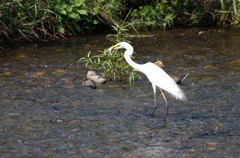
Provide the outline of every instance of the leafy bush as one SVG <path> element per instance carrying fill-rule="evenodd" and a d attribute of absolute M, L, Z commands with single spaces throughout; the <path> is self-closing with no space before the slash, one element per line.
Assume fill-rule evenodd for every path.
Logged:
<path fill-rule="evenodd" d="M 85 22 L 87 26 L 87 22 L 88 9 L 87 11 L 84 7 L 84 4 L 85 0 L 71 0 L 68 2 L 60 0 L 55 0 L 56 8 L 55 13 L 56 11 L 56 27 L 59 33 L 64 34 L 65 34 L 65 30 L 69 30 L 70 29 L 73 34 L 74 35 L 78 34 L 75 32 L 78 32 L 83 31 L 79 22 Z M 84 25 L 84 24 L 85 23 L 81 24 Z"/>
<path fill-rule="evenodd" d="M 134 81 L 136 75 L 140 78 L 141 78 L 131 67 L 125 60 L 124 57 L 124 52 L 118 51 L 120 52 L 116 52 L 111 55 L 108 54 L 107 50 L 103 50 L 105 51 L 100 51 L 98 55 L 91 56 L 91 52 L 88 53 L 87 57 L 84 57 L 78 60 L 81 62 L 85 63 L 85 67 L 96 70 L 103 70 L 103 76 L 108 80 L 115 80 L 113 81 L 120 80 L 129 80 L 129 82 Z M 115 43 L 122 41 L 131 42 L 125 39 L 128 37 L 127 31 L 128 31 L 127 27 L 132 26 L 133 28 L 134 22 L 132 22 L 124 26 L 120 26 L 117 24 L 113 25 L 113 30 L 117 33 L 108 35 L 107 37 L 112 37 Z"/>
<path fill-rule="evenodd" d="M 98 55 L 91 56 L 91 52 L 88 53 L 87 57 L 84 57 L 79 60 L 80 61 L 85 63 L 85 67 L 86 67 L 92 70 L 103 70 L 103 71 L 102 75 L 108 80 L 112 80 L 116 81 L 123 80 L 129 80 L 130 82 L 134 80 L 134 75 L 135 77 L 136 73 L 134 70 L 133 71 L 130 65 L 126 63 L 123 53 L 117 52 L 119 53 L 114 53 L 113 55 L 109 55 L 106 50 L 103 51 L 100 51 Z"/>
<path fill-rule="evenodd" d="M 120 20 L 116 11 L 117 10 L 121 10 L 123 5 L 116 0 L 103 0 L 99 1 L 83 0 L 66 0 L 68 1 L 60 0 L 55 0 L 56 8 L 56 25 L 58 28 L 58 32 L 65 34 L 65 30 L 70 30 L 70 32 L 74 34 L 72 35 L 77 35 L 80 31 L 83 35 L 85 31 L 90 32 L 94 31 L 97 26 L 98 25 L 109 24 Z"/>
<path fill-rule="evenodd" d="M 163 0 L 160 2 L 156 3 L 156 5 L 152 5 L 140 6 L 139 9 L 135 9 L 132 14 L 132 18 L 135 19 L 139 19 L 139 23 L 138 23 L 137 27 L 143 29 L 147 29 L 164 28 L 169 27 L 173 24 L 174 16 L 175 18 L 174 12 L 168 5 L 167 0 Z"/>
<path fill-rule="evenodd" d="M 15 1 L 0 1 L 0 35 L 1 39 L 8 39 L 8 40 L 25 38 L 30 41 L 33 39 L 44 40 L 48 38 L 56 38 L 63 37 L 66 35 L 73 35 L 84 34 L 84 32 L 90 32 L 94 30 L 98 27 L 108 24 L 108 25 L 113 22 L 120 21 L 118 10 L 114 10 L 117 9 L 122 10 L 123 5 L 116 0 L 103 0 L 99 1 L 81 0 L 19 0 Z"/>
<path fill-rule="evenodd" d="M 240 24 L 240 1 L 234 0 L 203 0 L 205 1 L 197 0 L 155 0 L 149 5 L 145 5 L 141 6 L 133 11 L 132 16 L 133 20 L 135 19 L 139 19 L 138 23 L 137 28 L 146 29 L 164 28 L 169 27 L 175 25 L 202 26 L 212 25 L 229 26 L 236 26 Z"/>

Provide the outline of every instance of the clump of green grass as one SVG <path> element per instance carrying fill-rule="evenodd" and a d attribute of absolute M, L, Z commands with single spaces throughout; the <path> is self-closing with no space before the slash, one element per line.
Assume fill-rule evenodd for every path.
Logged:
<path fill-rule="evenodd" d="M 137 73 L 136 71 L 132 69 L 130 65 L 125 61 L 124 56 L 124 52 L 119 51 L 116 53 L 111 54 L 113 55 L 109 55 L 106 49 L 103 51 L 99 51 L 99 53 L 100 54 L 91 56 L 91 52 L 88 52 L 87 56 L 80 59 L 77 61 L 85 63 L 85 67 L 86 67 L 92 70 L 103 70 L 103 76 L 108 80 L 112 80 L 116 81 L 121 80 L 128 80 L 129 82 L 134 81 L 134 80 L 136 76 L 140 78 L 141 78 Z M 121 41 L 131 42 L 127 40 L 127 37 L 132 36 L 134 36 L 127 33 L 128 32 L 128 28 L 129 26 L 133 27 L 134 23 L 134 22 L 123 25 L 122 26 L 117 24 L 112 25 L 112 27 L 115 32 L 115 34 L 111 34 L 106 37 L 111 37 L 115 44 Z M 134 35 L 137 36 L 139 35 Z"/>

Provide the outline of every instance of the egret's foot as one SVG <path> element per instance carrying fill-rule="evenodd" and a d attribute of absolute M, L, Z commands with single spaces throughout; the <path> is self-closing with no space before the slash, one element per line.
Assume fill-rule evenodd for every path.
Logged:
<path fill-rule="evenodd" d="M 166 121 L 168 121 L 168 116 L 166 116 Z"/>
<path fill-rule="evenodd" d="M 154 114 L 151 114 L 151 119 L 155 118 L 154 117 Z"/>

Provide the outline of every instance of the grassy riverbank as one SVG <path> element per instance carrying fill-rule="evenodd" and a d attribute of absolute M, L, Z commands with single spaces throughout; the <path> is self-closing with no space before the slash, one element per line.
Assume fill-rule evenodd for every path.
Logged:
<path fill-rule="evenodd" d="M 229 26 L 239 26 L 240 18 L 240 2 L 236 0 L 206 0 L 202 1 L 198 0 L 154 0 L 150 1 L 142 0 L 102 0 L 98 1 L 82 0 L 33 0 L 4 0 L 0 2 L 0 30 L 1 44 L 22 40 L 26 40 L 31 41 L 40 40 L 42 41 L 54 38 L 62 38 L 68 36 L 75 36 L 85 34 L 100 32 L 104 29 L 105 30 L 115 23 L 123 22 L 128 13 L 131 13 L 127 20 L 130 21 L 139 20 L 134 26 L 138 29 L 156 29 L 169 28 L 175 26 Z"/>

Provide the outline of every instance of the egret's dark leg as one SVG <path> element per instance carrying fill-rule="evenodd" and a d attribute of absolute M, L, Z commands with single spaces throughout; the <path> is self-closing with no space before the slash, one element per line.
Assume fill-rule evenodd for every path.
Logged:
<path fill-rule="evenodd" d="M 152 113 L 152 117 L 153 117 L 157 107 L 156 98 L 156 85 L 152 84 L 154 95 L 154 102 L 155 106 L 153 112 Z"/>
<path fill-rule="evenodd" d="M 159 89 L 161 90 L 161 93 L 165 101 L 166 105 L 166 118 L 168 118 L 168 110 L 169 106 L 168 108 L 168 103 L 166 98 L 162 90 L 163 89 Z"/>

